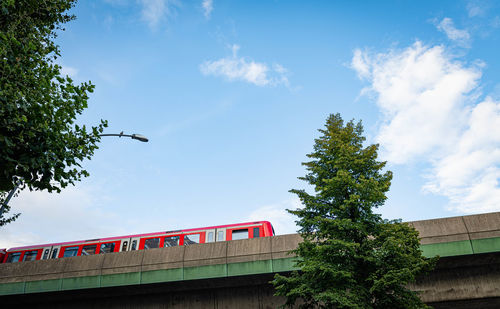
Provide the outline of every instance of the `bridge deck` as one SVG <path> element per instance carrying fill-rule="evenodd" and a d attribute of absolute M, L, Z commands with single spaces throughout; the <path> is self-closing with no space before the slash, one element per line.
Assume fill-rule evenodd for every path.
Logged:
<path fill-rule="evenodd" d="M 13 295 L 123 286 L 131 286 L 216 278 L 237 277 L 290 271 L 294 269 L 294 257 L 289 255 L 289 251 L 295 248 L 301 239 L 298 234 L 187 246 L 68 258 L 7 264 L 0 264 L 0 295 Z M 500 252 L 500 213 L 486 214 L 410 222 L 420 232 L 422 250 L 426 256 L 456 257 Z M 432 291 L 433 287 L 425 282 L 421 287 L 415 285 L 415 289 Z M 500 291 L 487 292 L 488 297 L 500 297 Z M 491 284 L 499 286 L 499 279 L 495 278 Z"/>

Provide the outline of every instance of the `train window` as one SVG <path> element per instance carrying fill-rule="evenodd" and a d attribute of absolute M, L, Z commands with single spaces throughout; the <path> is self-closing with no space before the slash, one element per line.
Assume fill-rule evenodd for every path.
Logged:
<path fill-rule="evenodd" d="M 115 247 L 115 243 L 102 243 L 100 247 L 100 254 L 109 253 L 114 252 Z"/>
<path fill-rule="evenodd" d="M 49 252 L 50 250 L 49 249 L 45 249 L 44 252 L 43 256 L 43 260 L 47 259 L 49 256 Z"/>
<path fill-rule="evenodd" d="M 5 262 L 10 263 L 18 262 L 20 260 L 21 252 L 18 252 L 14 253 L 9 253 L 8 256 L 7 261 Z"/>
<path fill-rule="evenodd" d="M 145 240 L 144 249 L 149 249 L 158 248 L 159 246 L 160 238 L 150 238 Z"/>
<path fill-rule="evenodd" d="M 58 250 L 56 247 L 55 250 L 54 248 L 51 256 L 51 259 L 57 258 L 57 254 Z"/>
<path fill-rule="evenodd" d="M 179 244 L 180 236 L 172 236 L 168 237 L 165 237 L 164 242 L 164 247 L 169 247 L 178 246 Z"/>
<path fill-rule="evenodd" d="M 257 238 L 260 237 L 260 229 L 259 227 L 255 227 L 254 229 L 253 227 L 253 238 Z"/>
<path fill-rule="evenodd" d="M 216 242 L 217 241 L 224 241 L 224 231 L 218 231 L 217 236 Z"/>
<path fill-rule="evenodd" d="M 214 242 L 214 232 L 208 232 L 207 242 Z"/>
<path fill-rule="evenodd" d="M 72 257 L 77 255 L 79 247 L 77 246 L 73 247 L 68 247 L 64 249 L 64 252 L 63 257 Z"/>
<path fill-rule="evenodd" d="M 126 241 L 124 241 L 122 246 L 122 250 L 120 251 L 127 251 L 128 242 Z"/>
<path fill-rule="evenodd" d="M 232 240 L 247 239 L 248 239 L 248 229 L 241 229 L 239 230 L 233 230 L 232 233 Z"/>
<path fill-rule="evenodd" d="M 133 240 L 132 243 L 131 250 L 136 250 L 137 242 L 137 240 Z"/>
<path fill-rule="evenodd" d="M 85 245 L 87 246 L 83 246 L 81 255 L 84 256 L 90 255 L 94 255 L 96 253 L 97 245 Z"/>
<path fill-rule="evenodd" d="M 200 234 L 192 234 L 190 235 L 184 235 L 184 245 L 187 245 L 196 244 L 200 242 Z"/>
<path fill-rule="evenodd" d="M 38 254 L 38 250 L 33 250 L 35 251 L 29 251 L 25 252 L 23 259 L 23 261 L 31 261 L 36 260 L 37 254 Z"/>

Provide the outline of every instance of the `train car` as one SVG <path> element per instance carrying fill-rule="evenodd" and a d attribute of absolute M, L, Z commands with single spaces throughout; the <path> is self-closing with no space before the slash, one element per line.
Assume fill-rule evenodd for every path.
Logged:
<path fill-rule="evenodd" d="M 271 222 L 265 221 L 242 223 L 190 229 L 122 236 L 67 242 L 26 246 L 13 248 L 6 250 L 0 258 L 0 262 L 7 263 L 50 259 L 108 253 L 178 246 L 243 239 L 273 236 L 274 232 Z"/>

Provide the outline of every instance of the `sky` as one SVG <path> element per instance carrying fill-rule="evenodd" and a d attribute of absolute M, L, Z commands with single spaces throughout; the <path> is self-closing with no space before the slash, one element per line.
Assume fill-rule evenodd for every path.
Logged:
<path fill-rule="evenodd" d="M 23 213 L 17 221 L 1 228 L 0 247 L 7 247 L 263 220 L 271 221 L 278 235 L 296 232 L 295 219 L 284 210 L 300 208 L 300 201 L 288 190 L 306 188 L 306 183 L 297 179 L 307 171 L 302 166 L 329 114 L 338 113 L 346 120 L 363 121 L 368 144 L 380 143 L 380 156 L 394 176 L 386 204 L 375 211 L 387 219 L 418 220 L 500 211 L 500 18 L 499 1 L 256 1 L 86 0 L 78 2 L 72 12 L 78 19 L 67 24 L 57 39 L 63 56 L 58 60 L 63 72 L 79 83 L 91 80 L 96 87 L 89 100 L 89 108 L 77 119 L 80 124 L 95 125 L 102 119 L 110 121 L 106 133 L 140 133 L 150 138 L 148 144 L 125 138 L 104 137 L 92 160 L 82 162 L 90 177 L 58 194 L 24 191 L 10 201 L 13 211 Z"/>

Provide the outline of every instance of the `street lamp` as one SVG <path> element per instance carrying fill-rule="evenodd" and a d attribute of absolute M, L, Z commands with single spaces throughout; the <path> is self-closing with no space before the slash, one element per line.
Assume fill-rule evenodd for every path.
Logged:
<path fill-rule="evenodd" d="M 100 137 L 107 136 L 116 136 L 121 138 L 122 136 L 125 137 L 129 137 L 136 140 L 143 142 L 148 142 L 148 138 L 140 134 L 130 134 L 132 135 L 124 134 L 123 131 L 118 134 L 99 134 Z M 7 207 L 8 203 L 15 193 L 21 184 L 21 180 L 18 179 L 16 182 L 16 186 L 10 191 L 5 200 L 1 203 L 0 212 L 0 217 L 2 216 L 6 205 Z"/>
<path fill-rule="evenodd" d="M 138 141 L 144 142 L 148 142 L 148 138 L 140 134 L 131 134 L 133 135 L 124 134 L 123 131 L 118 134 L 99 134 L 99 136 L 109 136 L 126 137 L 130 137 L 133 139 L 140 140 Z"/>

